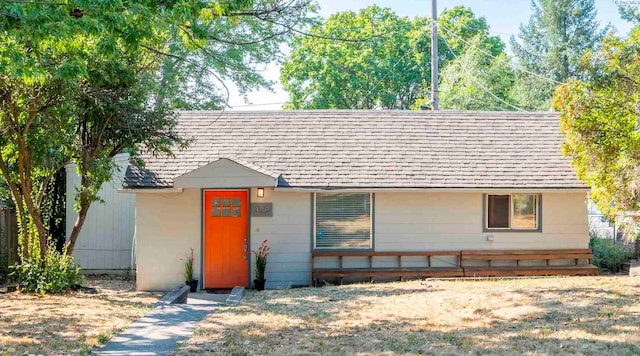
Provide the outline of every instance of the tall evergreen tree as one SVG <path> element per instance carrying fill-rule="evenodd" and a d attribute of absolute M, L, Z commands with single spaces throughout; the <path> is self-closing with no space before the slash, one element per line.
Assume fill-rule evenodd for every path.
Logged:
<path fill-rule="evenodd" d="M 597 12 L 593 0 L 568 0 L 564 1 L 546 0 L 532 0 L 531 6 L 533 13 L 528 23 L 520 26 L 519 40 L 512 36 L 511 41 L 511 47 L 518 66 L 537 75 L 520 71 L 515 84 L 513 96 L 521 107 L 534 110 L 548 110 L 555 85 L 560 82 L 564 82 L 569 79 L 584 79 L 586 72 L 581 69 L 580 60 L 585 54 L 598 48 L 607 29 L 601 28 L 599 23 L 596 19 Z"/>
<path fill-rule="evenodd" d="M 640 10 L 638 7 L 626 6 L 619 6 L 619 11 L 621 18 L 629 22 L 636 23 L 640 23 Z"/>

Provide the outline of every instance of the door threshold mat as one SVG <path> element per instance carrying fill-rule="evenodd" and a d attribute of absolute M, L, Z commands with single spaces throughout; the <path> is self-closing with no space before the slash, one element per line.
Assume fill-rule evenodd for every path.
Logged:
<path fill-rule="evenodd" d="M 232 288 L 217 288 L 213 289 L 208 289 L 204 290 L 208 293 L 213 294 L 229 294 L 232 292 Z"/>

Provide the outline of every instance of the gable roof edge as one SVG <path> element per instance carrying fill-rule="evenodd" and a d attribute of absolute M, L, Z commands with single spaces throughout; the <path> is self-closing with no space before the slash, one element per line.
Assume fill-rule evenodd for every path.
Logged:
<path fill-rule="evenodd" d="M 236 157 L 230 158 L 232 157 L 221 157 L 217 160 L 210 163 L 213 163 L 225 159 L 233 162 L 252 170 L 276 179 L 276 183 L 281 174 L 277 173 L 264 168 L 247 161 L 240 159 Z"/>

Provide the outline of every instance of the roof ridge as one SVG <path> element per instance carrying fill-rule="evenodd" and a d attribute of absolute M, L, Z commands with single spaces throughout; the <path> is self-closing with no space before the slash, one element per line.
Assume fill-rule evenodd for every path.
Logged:
<path fill-rule="evenodd" d="M 276 114 L 289 116 L 293 115 L 297 116 L 313 114 L 377 114 L 381 116 L 397 115 L 450 116 L 500 117 L 508 116 L 509 117 L 523 117 L 535 116 L 558 117 L 560 113 L 552 111 L 534 111 L 520 112 L 498 111 L 475 111 L 453 110 L 426 111 L 418 110 L 383 110 L 339 109 L 321 109 L 317 110 L 266 110 L 262 111 L 258 110 L 252 111 L 236 110 L 179 110 L 176 112 L 182 116 L 227 116 L 231 115 L 236 116 L 259 115 L 270 116 Z"/>

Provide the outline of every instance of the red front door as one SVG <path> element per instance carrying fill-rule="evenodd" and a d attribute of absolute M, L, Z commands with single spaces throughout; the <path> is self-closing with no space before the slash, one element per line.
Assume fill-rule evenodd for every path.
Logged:
<path fill-rule="evenodd" d="M 248 200 L 247 191 L 205 191 L 204 196 L 204 288 L 227 288 L 237 286 L 248 286 Z"/>

